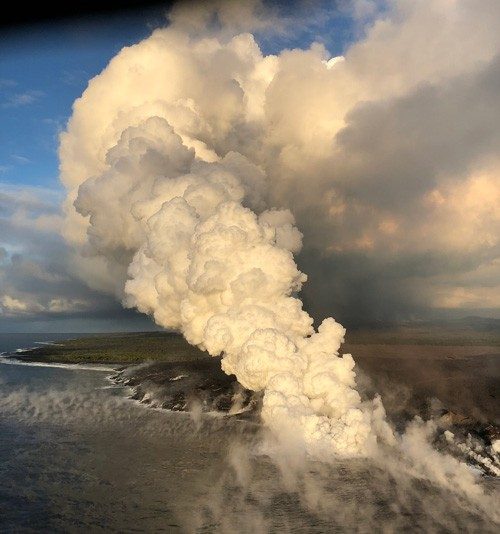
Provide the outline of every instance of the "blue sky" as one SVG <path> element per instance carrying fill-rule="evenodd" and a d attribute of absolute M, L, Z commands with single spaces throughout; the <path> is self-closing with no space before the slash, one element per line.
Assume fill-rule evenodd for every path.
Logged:
<path fill-rule="evenodd" d="M 122 47 L 136 42 L 150 33 L 151 29 L 162 20 L 162 13 L 157 11 L 138 16 L 116 16 L 95 20 L 73 20 L 55 25 L 45 25 L 12 30 L 3 40 L 0 55 L 0 114 L 1 122 L 0 145 L 0 182 L 11 184 L 59 188 L 57 154 L 58 134 L 70 116 L 72 104 L 83 92 L 90 78 L 98 74 Z"/>
<path fill-rule="evenodd" d="M 58 134 L 64 127 L 71 113 L 72 104 L 84 91 L 89 80 L 100 72 L 121 48 L 134 43 L 147 36 L 153 28 L 164 23 L 165 17 L 161 9 L 154 9 L 142 14 L 115 15 L 96 19 L 72 20 L 52 25 L 42 25 L 13 30 L 3 38 L 0 56 L 0 183 L 33 186 L 41 186 L 53 189 L 59 188 L 57 150 Z M 265 53 L 277 52 L 284 47 L 305 47 L 315 40 L 323 42 L 333 55 L 341 53 L 353 36 L 354 31 L 350 18 L 345 14 L 338 12 L 335 17 L 326 19 L 317 24 L 302 27 L 299 33 L 292 30 L 289 35 L 281 37 L 279 41 L 262 38 L 261 45 Z"/>
<path fill-rule="evenodd" d="M 91 318 L 86 310 L 48 315 L 38 312 L 36 307 L 13 317 L 1 316 L 0 331 L 82 331 L 150 329 L 155 327 L 148 318 L 130 310 L 124 311 L 119 303 L 110 297 L 93 292 L 65 270 L 66 244 L 54 228 L 37 228 L 36 218 L 56 221 L 64 193 L 58 177 L 58 136 L 71 115 L 73 102 L 84 92 L 89 80 L 101 72 L 122 47 L 135 43 L 148 36 L 154 28 L 166 24 L 166 10 L 157 8 L 150 8 L 142 13 L 133 12 L 29 26 L 12 29 L 3 35 L 0 53 L 0 284 L 4 293 L 24 299 L 42 299 L 45 303 L 91 301 L 95 308 Z M 329 15 L 304 23 L 309 13 L 299 16 L 295 10 L 287 35 L 257 35 L 264 54 L 276 53 L 284 48 L 307 47 L 314 41 L 323 42 L 333 55 L 341 53 L 353 37 L 353 27 L 348 14 L 329 11 Z M 285 14 L 293 8 L 284 2 L 280 8 Z"/>

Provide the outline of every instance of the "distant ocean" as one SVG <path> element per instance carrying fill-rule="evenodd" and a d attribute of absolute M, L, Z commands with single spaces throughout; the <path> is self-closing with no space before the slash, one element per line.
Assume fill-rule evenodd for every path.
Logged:
<path fill-rule="evenodd" d="M 85 336 L 91 334 L 77 333 L 0 333 L 0 353 L 5 353 L 12 352 L 18 349 L 24 349 L 36 347 L 40 344 L 51 342 L 56 342 L 68 339 Z"/>

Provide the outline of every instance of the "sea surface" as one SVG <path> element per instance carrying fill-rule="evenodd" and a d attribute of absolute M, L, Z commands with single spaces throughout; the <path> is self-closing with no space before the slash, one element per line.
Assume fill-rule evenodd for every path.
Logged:
<path fill-rule="evenodd" d="M 77 338 L 93 334 L 77 333 L 7 333 L 0 333 L 0 354 L 6 352 L 4 353 L 12 352 L 18 349 L 26 349 L 33 348 L 45 343 L 56 343 L 63 340 Z"/>
<path fill-rule="evenodd" d="M 462 497 L 422 480 L 391 473 L 365 460 L 345 461 L 334 464 L 306 461 L 298 465 L 278 455 L 271 461 L 261 448 L 262 434 L 257 425 L 232 418 L 179 413 L 151 409 L 128 399 L 127 388 L 114 386 L 107 378 L 111 372 L 110 367 L 63 366 L 57 367 L 5 364 L 0 366 L 0 532 L 384 532 L 407 531 L 423 532 L 497 532 L 497 527 L 482 511 Z M 61 336 L 36 334 L 25 336 L 1 336 L 0 352 L 30 346 L 36 341 L 59 340 Z"/>

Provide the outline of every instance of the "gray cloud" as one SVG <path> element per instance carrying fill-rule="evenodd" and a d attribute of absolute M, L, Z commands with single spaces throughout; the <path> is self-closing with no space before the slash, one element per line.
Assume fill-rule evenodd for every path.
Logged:
<path fill-rule="evenodd" d="M 346 116 L 347 125 L 337 136 L 339 154 L 333 156 L 337 170 L 334 182 L 343 184 L 346 194 L 392 210 L 403 211 L 424 193 L 437 185 L 442 178 L 452 176 L 454 180 L 464 179 L 483 158 L 495 153 L 500 145 L 500 55 L 477 72 L 451 79 L 440 85 L 423 85 L 407 96 L 380 102 L 361 104 Z"/>
<path fill-rule="evenodd" d="M 304 290 L 308 304 L 317 315 L 324 316 L 333 312 L 351 321 L 367 319 L 393 319 L 429 313 L 429 305 L 439 308 L 440 302 L 433 302 L 432 293 L 439 285 L 443 291 L 460 290 L 466 297 L 461 306 L 467 307 L 467 294 L 486 286 L 498 294 L 500 244 L 498 237 L 500 230 L 499 205 L 487 207 L 488 194 L 495 193 L 493 184 L 498 184 L 498 148 L 500 144 L 500 56 L 473 72 L 436 85 L 424 84 L 409 95 L 370 103 L 362 103 L 347 115 L 345 128 L 338 133 L 331 161 L 331 174 L 324 178 L 324 188 L 343 203 L 342 216 L 331 218 L 325 212 L 306 205 L 299 219 L 306 232 L 306 248 L 300 259 L 301 266 L 312 275 Z M 374 242 L 363 250 L 346 246 L 329 252 L 313 247 L 307 249 L 307 242 L 324 243 L 328 234 L 332 243 L 344 244 L 361 237 L 367 230 Z M 432 209 L 426 201 L 436 191 L 447 190 L 450 198 L 461 189 L 463 193 L 452 210 L 445 212 L 446 202 L 438 196 L 439 210 Z M 471 174 L 490 174 L 491 191 L 467 186 Z M 385 216 L 390 218 L 402 229 L 387 238 L 380 237 L 377 230 Z M 468 198 L 479 195 L 473 205 L 468 205 Z M 474 224 L 476 232 L 468 237 L 470 232 L 469 224 Z M 456 240 L 462 230 L 464 238 Z"/>
<path fill-rule="evenodd" d="M 3 184 L 0 189 L 0 331 L 49 331 L 68 330 L 78 331 L 116 329 L 151 329 L 150 321 L 128 311 L 124 311 L 114 299 L 89 289 L 87 285 L 75 278 L 68 266 L 68 249 L 58 230 L 60 222 L 60 193 L 40 188 L 24 188 L 8 186 Z"/>

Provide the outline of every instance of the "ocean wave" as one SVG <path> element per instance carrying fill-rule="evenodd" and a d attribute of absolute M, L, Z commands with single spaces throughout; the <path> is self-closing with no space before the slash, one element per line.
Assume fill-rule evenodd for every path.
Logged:
<path fill-rule="evenodd" d="M 106 372 L 112 372 L 116 370 L 115 368 L 104 365 L 82 364 L 63 363 L 41 362 L 33 362 L 23 361 L 11 356 L 0 355 L 0 363 L 3 364 L 23 366 L 36 367 L 56 368 L 60 369 L 93 371 Z"/>

